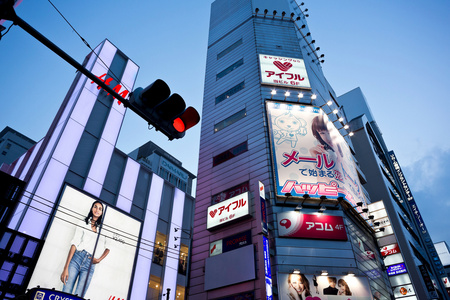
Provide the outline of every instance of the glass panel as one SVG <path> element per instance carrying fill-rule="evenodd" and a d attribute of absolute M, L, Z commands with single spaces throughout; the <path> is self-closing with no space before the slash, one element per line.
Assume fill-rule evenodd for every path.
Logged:
<path fill-rule="evenodd" d="M 179 264 L 178 269 L 178 273 L 183 274 L 181 275 L 186 275 L 188 258 L 188 252 L 189 250 L 187 245 L 183 244 L 181 244 L 180 247 Z"/>
<path fill-rule="evenodd" d="M 176 299 L 178 300 L 185 299 L 185 287 L 178 285 L 177 284 L 176 295 Z"/>
<path fill-rule="evenodd" d="M 156 235 L 154 251 L 153 260 L 153 262 L 157 264 L 162 266 L 164 262 L 165 253 L 166 249 L 166 244 L 167 236 L 158 231 Z"/>
<path fill-rule="evenodd" d="M 161 280 L 159 277 L 152 275 L 151 274 L 150 278 L 147 296 L 146 299 L 147 300 L 155 300 L 159 299 L 160 292 L 161 288 Z"/>

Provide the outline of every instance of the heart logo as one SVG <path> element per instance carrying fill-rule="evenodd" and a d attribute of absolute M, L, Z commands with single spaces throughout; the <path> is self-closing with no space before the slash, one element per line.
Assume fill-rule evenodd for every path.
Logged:
<path fill-rule="evenodd" d="M 291 63 L 287 62 L 281 63 L 283 62 L 278 61 L 274 61 L 273 64 L 282 71 L 284 71 L 284 72 L 289 70 L 293 65 Z"/>
<path fill-rule="evenodd" d="M 309 296 L 304 300 L 321 300 L 321 298 L 319 297 L 315 297 Z"/>
<path fill-rule="evenodd" d="M 215 211 L 210 211 L 209 213 L 212 218 L 214 218 L 217 212 L 217 209 L 213 210 Z"/>

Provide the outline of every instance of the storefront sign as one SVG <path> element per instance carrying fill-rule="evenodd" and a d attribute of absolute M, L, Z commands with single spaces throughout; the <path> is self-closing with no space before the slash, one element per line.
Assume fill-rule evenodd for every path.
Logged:
<path fill-rule="evenodd" d="M 54 290 L 49 289 L 37 288 L 33 288 L 27 293 L 28 297 L 25 299 L 42 300 L 83 300 L 85 299 L 75 296 Z"/>
<path fill-rule="evenodd" d="M 265 273 L 266 293 L 266 300 L 271 300 L 273 299 L 272 290 L 272 286 L 271 267 L 270 263 L 269 242 L 267 238 L 268 237 L 263 236 L 263 247 L 264 259 Z"/>
<path fill-rule="evenodd" d="M 392 276 L 402 274 L 407 273 L 406 267 L 404 263 L 399 263 L 401 264 L 392 265 L 387 267 L 387 272 L 388 276 Z"/>
<path fill-rule="evenodd" d="M 277 213 L 279 236 L 282 237 L 304 238 L 315 239 L 338 240 L 347 241 L 347 236 L 344 223 L 343 218 L 339 216 L 305 214 L 293 211 L 290 212 Z"/>
<path fill-rule="evenodd" d="M 210 229 L 249 215 L 249 202 L 248 191 L 242 194 L 229 199 L 209 207 L 207 213 L 207 229 Z"/>
<path fill-rule="evenodd" d="M 260 183 L 259 181 L 259 193 L 260 197 L 261 213 L 261 227 L 263 234 L 267 235 L 268 233 L 268 226 L 267 219 L 266 204 L 265 195 L 264 186 L 261 181 Z"/>
<path fill-rule="evenodd" d="M 252 243 L 251 230 L 250 230 L 240 233 L 227 237 L 222 240 L 223 241 L 222 246 L 223 252 L 227 252 L 241 247 L 246 246 Z"/>
<path fill-rule="evenodd" d="M 259 54 L 261 73 L 261 83 L 264 84 L 293 87 L 302 88 L 311 88 L 303 59 Z"/>
<path fill-rule="evenodd" d="M 382 256 L 385 257 L 393 254 L 400 253 L 400 250 L 398 244 L 393 244 L 391 245 L 387 245 L 380 249 L 381 253 Z"/>
<path fill-rule="evenodd" d="M 409 285 L 404 285 L 396 287 L 393 292 L 394 292 L 394 297 L 397 298 L 415 295 L 414 289 L 412 285 L 408 284 Z"/>

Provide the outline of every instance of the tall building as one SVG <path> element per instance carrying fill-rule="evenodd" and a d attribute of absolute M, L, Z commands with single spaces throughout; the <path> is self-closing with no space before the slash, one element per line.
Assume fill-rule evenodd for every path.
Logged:
<path fill-rule="evenodd" d="M 420 267 L 419 254 L 429 263 L 429 257 L 423 243 L 416 254 L 407 242 L 406 229 L 416 230 L 418 226 L 400 224 L 397 216 L 389 223 L 383 223 L 379 216 L 386 216 L 394 204 L 380 202 L 381 198 L 372 189 L 372 173 L 367 171 L 359 161 L 357 139 L 353 140 L 346 106 L 342 104 L 322 72 L 322 57 L 314 43 L 301 5 L 292 0 L 217 0 L 212 3 L 207 56 L 193 242 L 188 299 L 304 299 L 311 295 L 315 299 L 429 299 L 446 296 L 432 290 L 432 268 Z M 404 235 L 397 239 L 403 256 L 399 259 L 396 248 L 380 251 L 380 245 L 394 245 L 397 231 Z M 372 124 L 372 130 L 377 131 L 376 124 Z"/>
<path fill-rule="evenodd" d="M 420 299 L 443 297 L 447 294 L 445 284 L 448 279 L 441 261 L 422 217 L 420 211 L 398 160 L 393 151 L 389 151 L 383 139 L 382 134 L 371 112 L 366 99 L 359 87 L 339 97 L 338 100 L 350 121 L 350 126 L 353 132 L 352 141 L 355 148 L 357 160 L 369 181 L 364 185 L 374 203 L 377 199 L 384 209 L 380 210 L 375 204 L 368 208 L 375 217 L 374 221 L 381 224 L 375 228 L 384 228 L 384 231 L 377 234 L 378 244 L 383 253 L 394 251 L 389 249 L 396 249 L 394 254 L 384 257 L 385 266 L 389 269 L 401 266 L 405 267 L 406 273 L 389 277 L 395 291 L 399 291 L 399 287 L 405 287 L 408 295 L 414 293 Z"/>
<path fill-rule="evenodd" d="M 133 159 L 115 147 L 126 110 L 119 102 L 81 73 L 76 76 L 46 136 L 6 169 L 6 173 L 14 177 L 5 188 L 14 188 L 15 193 L 2 190 L 0 194 L 9 202 L 2 206 L 2 228 L 0 241 L 0 299 L 12 299 L 33 287 L 31 299 L 183 299 L 187 284 L 188 260 L 191 245 L 190 238 L 193 219 L 194 198 L 169 180 L 165 180 L 149 168 Z M 109 83 L 124 96 L 131 90 L 139 67 L 106 39 L 86 57 L 83 65 L 95 75 Z M 160 155 L 169 156 L 160 149 Z"/>
<path fill-rule="evenodd" d="M 295 1 L 277 1 L 245 0 L 229 1 L 217 0 L 212 4 L 207 59 L 193 243 L 193 252 L 190 278 L 189 299 L 239 299 L 296 299 L 310 295 L 325 298 L 330 294 L 353 295 L 361 299 L 391 299 L 392 292 L 375 239 L 375 233 L 367 214 L 367 205 L 371 200 L 362 185 L 367 180 L 352 156 L 353 151 L 335 93 L 322 73 L 321 56 L 314 45 L 303 13 Z M 324 128 L 332 138 L 327 147 L 319 140 Z"/>
<path fill-rule="evenodd" d="M 8 165 L 15 161 L 19 157 L 23 154 L 36 143 L 36 142 L 22 134 L 11 128 L 7 126 L 0 133 L 0 169 L 3 163 Z"/>

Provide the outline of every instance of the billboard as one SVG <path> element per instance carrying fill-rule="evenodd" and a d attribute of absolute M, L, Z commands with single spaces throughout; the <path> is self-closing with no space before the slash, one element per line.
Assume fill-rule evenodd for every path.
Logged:
<path fill-rule="evenodd" d="M 260 54 L 259 54 L 261 74 L 261 83 L 265 84 L 281 86 L 303 88 L 310 88 L 310 84 L 306 70 L 305 64 L 303 59 Z"/>
<path fill-rule="evenodd" d="M 358 177 L 353 157 L 347 143 L 324 112 L 318 107 L 268 101 L 267 109 L 276 184 L 276 191 L 279 196 L 285 196 L 288 192 L 293 196 L 302 196 L 307 193 L 312 197 L 326 196 L 331 199 L 342 197 L 353 205 L 359 202 L 366 202 Z"/>
<path fill-rule="evenodd" d="M 244 192 L 246 193 L 241 194 L 219 203 L 208 207 L 207 216 L 207 229 L 211 229 L 218 226 L 222 225 L 248 215 L 250 214 L 249 209 L 249 201 L 248 192 Z"/>
<path fill-rule="evenodd" d="M 97 200 L 67 185 L 63 191 L 59 204 L 45 240 L 44 245 L 29 283 L 29 289 L 38 286 L 45 288 L 51 288 L 71 294 L 77 294 L 83 298 L 98 299 L 127 299 L 141 225 L 140 222 Z"/>
<path fill-rule="evenodd" d="M 387 267 L 387 272 L 388 276 L 392 276 L 402 274 L 407 273 L 406 265 L 404 263 L 401 263 L 393 265 Z"/>
<path fill-rule="evenodd" d="M 398 244 L 395 243 L 395 244 L 388 245 L 383 247 L 380 250 L 382 258 L 383 257 L 384 257 L 394 254 L 400 253 L 400 250 Z"/>
<path fill-rule="evenodd" d="M 246 246 L 253 243 L 252 242 L 251 230 L 243 232 L 226 237 L 220 240 L 215 241 L 210 244 L 210 256 L 212 256 L 220 254 L 234 250 L 238 248 Z"/>
<path fill-rule="evenodd" d="M 305 238 L 314 239 L 339 240 L 345 241 L 348 240 L 343 218 L 339 216 L 306 214 L 294 211 L 277 213 L 279 237 Z"/>
<path fill-rule="evenodd" d="M 373 300 L 369 284 L 369 283 L 366 277 L 353 276 L 320 276 L 305 274 L 293 274 L 279 273 L 278 276 L 279 300 L 286 300 L 298 299 L 311 300 Z"/>

